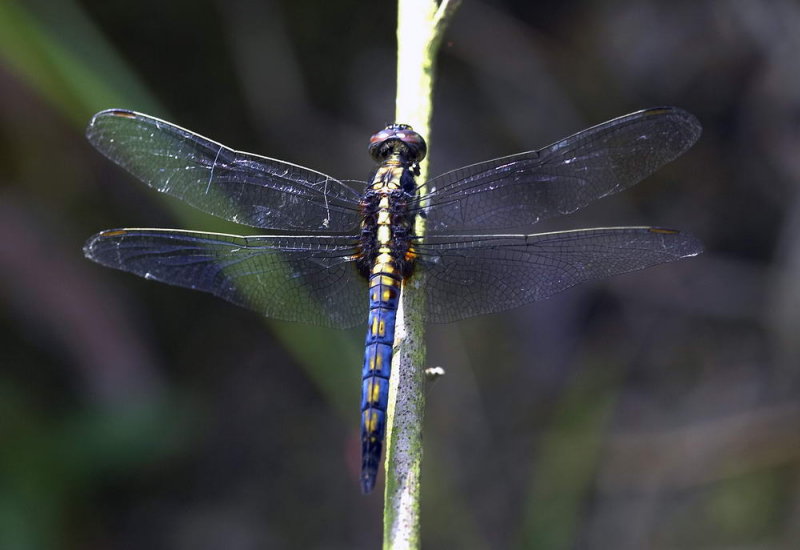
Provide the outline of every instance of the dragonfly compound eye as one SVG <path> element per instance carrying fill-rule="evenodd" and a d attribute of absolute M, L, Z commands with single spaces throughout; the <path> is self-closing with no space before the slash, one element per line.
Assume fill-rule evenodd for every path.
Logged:
<path fill-rule="evenodd" d="M 426 156 L 427 146 L 422 136 L 413 130 L 411 126 L 404 124 L 392 124 L 370 137 L 369 152 L 374 161 L 380 162 L 386 159 L 390 154 L 395 152 L 402 155 L 412 162 L 419 162 Z"/>

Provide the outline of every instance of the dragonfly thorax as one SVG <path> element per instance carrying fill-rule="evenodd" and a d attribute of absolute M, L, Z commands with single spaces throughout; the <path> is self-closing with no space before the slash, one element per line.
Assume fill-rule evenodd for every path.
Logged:
<path fill-rule="evenodd" d="M 361 201 L 362 217 L 359 239 L 359 259 L 357 263 L 360 272 L 367 278 L 373 273 L 376 260 L 384 253 L 390 256 L 395 267 L 395 275 L 402 280 L 408 277 L 413 270 L 413 252 L 411 244 L 413 239 L 413 224 L 414 218 L 410 211 L 414 196 L 401 189 L 396 188 L 391 190 L 368 188 Z"/>
<path fill-rule="evenodd" d="M 424 140 L 407 125 L 393 125 L 373 136 L 370 148 L 375 156 L 382 147 L 389 152 L 377 168 L 360 201 L 361 218 L 359 243 L 358 266 L 362 275 L 369 278 L 385 268 L 386 274 L 397 278 L 399 282 L 411 274 L 414 256 L 411 245 L 415 211 L 413 207 L 416 191 L 415 177 L 418 172 L 418 164 L 413 159 L 424 154 Z"/>

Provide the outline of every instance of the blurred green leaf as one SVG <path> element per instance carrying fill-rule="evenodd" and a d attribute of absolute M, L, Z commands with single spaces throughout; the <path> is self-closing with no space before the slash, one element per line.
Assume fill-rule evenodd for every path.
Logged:
<path fill-rule="evenodd" d="M 148 464 L 156 464 L 186 448 L 196 432 L 188 419 L 197 419 L 196 413 L 189 414 L 189 407 L 163 402 L 140 403 L 135 407 L 110 408 L 106 407 L 83 409 L 58 418 L 37 413 L 44 408 L 31 401 L 30 395 L 9 380 L 0 380 L 0 436 L 4 444 L 0 447 L 0 549 L 58 548 L 66 511 L 79 514 L 84 506 L 92 506 L 84 497 L 105 480 Z"/>
<path fill-rule="evenodd" d="M 566 390 L 553 415 L 552 422 L 542 439 L 528 497 L 528 505 L 523 518 L 520 547 L 552 550 L 575 548 L 575 534 L 580 533 L 579 522 L 581 509 L 592 484 L 603 437 L 616 401 L 624 365 L 613 361 L 608 364 L 587 361 L 585 365 Z"/>

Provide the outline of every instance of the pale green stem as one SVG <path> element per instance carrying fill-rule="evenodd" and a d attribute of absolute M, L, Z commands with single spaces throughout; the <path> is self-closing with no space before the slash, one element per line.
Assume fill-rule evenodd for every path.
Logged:
<path fill-rule="evenodd" d="M 425 359 L 422 313 L 425 306 L 423 293 L 418 290 L 419 281 L 412 278 L 404 285 L 396 322 L 395 343 L 387 416 L 386 459 L 386 486 L 384 502 L 384 549 L 419 549 L 420 489 L 420 469 L 422 457 L 422 425 L 424 409 L 424 381 L 423 366 Z M 398 78 L 395 122 L 409 124 L 427 140 L 430 155 L 430 127 L 435 56 L 445 27 L 461 0 L 443 0 L 440 4 L 434 0 L 398 0 Z M 419 181 L 425 181 L 427 174 L 427 161 L 422 163 Z M 419 217 L 415 232 L 421 236 L 424 232 L 424 221 Z"/>

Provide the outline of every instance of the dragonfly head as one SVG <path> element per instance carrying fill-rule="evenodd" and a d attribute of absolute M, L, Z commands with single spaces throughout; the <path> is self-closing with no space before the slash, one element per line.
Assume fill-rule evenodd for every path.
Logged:
<path fill-rule="evenodd" d="M 411 162 L 418 163 L 425 157 L 427 150 L 426 141 L 407 124 L 392 124 L 371 136 L 369 147 L 370 156 L 377 162 L 381 162 L 393 153 L 400 154 Z"/>

